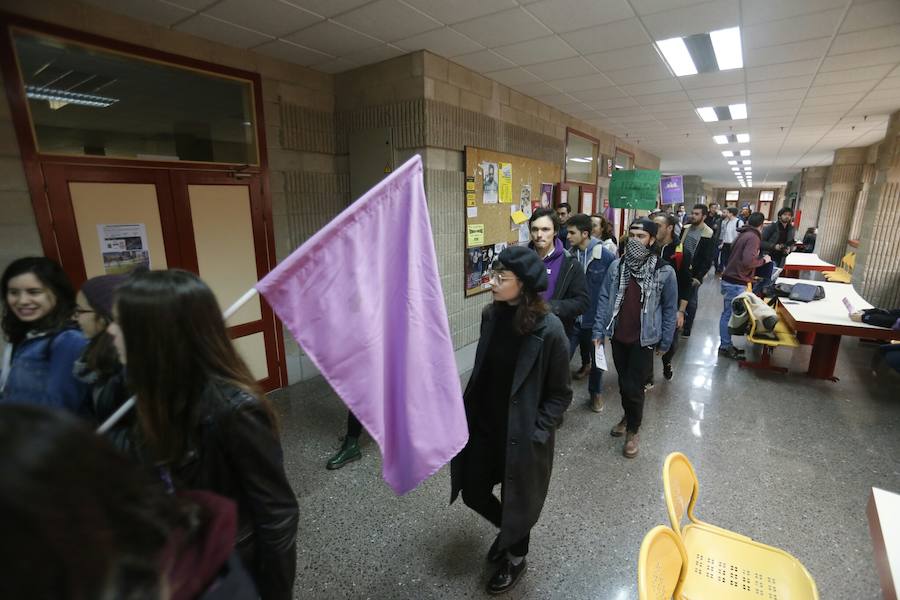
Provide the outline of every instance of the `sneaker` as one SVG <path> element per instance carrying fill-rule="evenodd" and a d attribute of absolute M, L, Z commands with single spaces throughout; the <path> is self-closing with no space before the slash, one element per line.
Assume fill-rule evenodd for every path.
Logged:
<path fill-rule="evenodd" d="M 674 374 L 673 369 L 671 363 L 667 364 L 664 364 L 663 374 L 664 378 L 668 381 L 672 380 Z"/>
<path fill-rule="evenodd" d="M 721 355 L 731 359 L 737 360 L 741 360 L 745 358 L 743 351 L 738 349 L 733 346 L 720 346 L 718 351 L 719 355 Z"/>
<path fill-rule="evenodd" d="M 650 382 L 645 383 L 644 387 L 644 391 L 646 392 L 651 390 L 654 388 L 654 384 L 651 380 Z"/>
<path fill-rule="evenodd" d="M 330 470 L 340 469 L 348 463 L 361 459 L 361 451 L 358 444 L 358 439 L 353 437 L 347 436 L 340 450 L 326 462 L 326 468 Z"/>
<path fill-rule="evenodd" d="M 609 434 L 614 437 L 620 437 L 625 434 L 626 430 L 627 419 L 623 416 L 619 423 L 612 428 Z"/>
<path fill-rule="evenodd" d="M 602 394 L 593 394 L 591 398 L 590 407 L 592 411 L 597 413 L 602 412 L 604 405 L 604 399 Z"/>
<path fill-rule="evenodd" d="M 681 336 L 684 338 L 689 338 L 691 335 L 691 331 L 688 329 L 683 329 L 681 333 Z"/>
<path fill-rule="evenodd" d="M 626 441 L 623 448 L 623 455 L 627 458 L 633 458 L 637 456 L 638 452 L 638 444 L 639 438 L 637 433 L 627 432 Z"/>

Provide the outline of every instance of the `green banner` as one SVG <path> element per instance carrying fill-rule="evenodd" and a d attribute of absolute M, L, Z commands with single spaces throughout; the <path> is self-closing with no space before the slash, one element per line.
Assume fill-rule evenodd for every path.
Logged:
<path fill-rule="evenodd" d="M 610 206 L 614 208 L 621 208 L 647 210 L 651 210 L 657 207 L 660 181 L 660 170 L 619 170 L 614 172 L 610 183 L 609 198 Z"/>

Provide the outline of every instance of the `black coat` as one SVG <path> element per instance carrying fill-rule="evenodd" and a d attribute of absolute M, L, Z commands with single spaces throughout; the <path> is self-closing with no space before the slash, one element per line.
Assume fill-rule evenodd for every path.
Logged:
<path fill-rule="evenodd" d="M 238 510 L 238 528 L 236 547 L 245 566 L 253 578 L 262 600 L 292 599 L 296 564 L 296 539 L 298 519 L 298 504 L 284 471 L 281 444 L 257 398 L 227 383 L 210 383 L 204 392 L 199 403 L 200 424 L 190 445 L 191 449 L 180 463 L 171 469 L 176 488 L 210 491 L 236 501 Z"/>
<path fill-rule="evenodd" d="M 692 256 L 685 252 L 683 260 L 682 267 L 687 269 L 691 278 L 696 280 L 702 283 L 713 262 L 716 251 L 716 245 L 715 232 L 707 225 L 701 223 L 701 235 L 700 240 L 696 249 Z M 682 245 L 687 237 L 687 235 L 693 225 L 690 227 L 685 227 L 682 233 L 681 239 Z"/>
<path fill-rule="evenodd" d="M 549 313 L 521 343 L 513 377 L 509 400 L 504 480 L 502 524 L 500 534 L 500 548 L 505 548 L 523 538 L 538 521 L 550 483 L 556 429 L 573 398 L 570 382 L 568 340 L 558 318 Z M 473 403 L 478 401 L 479 395 L 475 389 L 495 325 L 493 307 L 489 305 L 482 314 L 481 332 L 473 371 L 464 395 L 467 417 L 473 413 Z M 468 456 L 468 445 L 451 461 L 451 503 L 456 499 L 462 488 L 467 460 L 479 460 L 478 456 Z"/>
<path fill-rule="evenodd" d="M 760 247 L 763 252 L 771 254 L 784 255 L 788 253 L 788 248 L 792 247 L 796 244 L 795 235 L 793 224 L 789 224 L 786 230 L 785 250 L 779 251 L 775 250 L 775 247 L 778 242 L 782 229 L 778 220 L 766 226 L 762 231 Z"/>
<path fill-rule="evenodd" d="M 574 332 L 577 317 L 583 314 L 590 307 L 590 298 L 587 288 L 583 269 L 577 260 L 567 251 L 564 256 L 564 261 L 553 295 L 549 301 L 550 306 L 552 311 L 561 321 L 567 336 Z"/>

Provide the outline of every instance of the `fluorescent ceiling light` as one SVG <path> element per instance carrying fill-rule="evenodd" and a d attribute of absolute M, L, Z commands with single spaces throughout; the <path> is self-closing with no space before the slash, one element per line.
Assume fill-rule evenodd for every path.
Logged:
<path fill-rule="evenodd" d="M 752 162 L 751 160 L 747 159 L 742 161 L 742 164 L 746 165 L 750 165 Z"/>
<path fill-rule="evenodd" d="M 729 165 L 736 165 L 739 163 L 735 160 L 731 160 L 727 161 Z"/>
<path fill-rule="evenodd" d="M 718 144 L 724 144 L 728 143 L 728 141 L 727 136 L 723 135 L 717 135 L 713 137 L 714 141 Z"/>
<path fill-rule="evenodd" d="M 750 156 L 751 154 L 751 150 L 749 149 L 743 149 L 745 150 L 740 150 L 740 156 Z"/>
<path fill-rule="evenodd" d="M 691 56 L 684 42 L 683 38 L 671 38 L 669 39 L 656 42 L 656 46 L 676 76 L 681 77 L 681 76 L 697 74 L 697 69 Z"/>
<path fill-rule="evenodd" d="M 729 109 L 731 116 L 733 120 L 739 120 L 747 118 L 747 113 L 746 104 L 740 103 L 742 104 L 733 104 L 729 105 Z"/>
<path fill-rule="evenodd" d="M 95 95 L 78 93 L 44 87 L 29 85 L 25 85 L 27 98 L 38 100 L 46 100 L 54 104 L 54 110 L 62 107 L 68 104 L 97 107 L 107 107 L 119 101 L 119 99 Z"/>
<path fill-rule="evenodd" d="M 731 167 L 732 170 L 736 172 L 740 171 L 740 168 L 738 167 Z"/>
<path fill-rule="evenodd" d="M 720 70 L 726 70 L 742 68 L 743 64 L 742 58 L 740 27 L 734 27 L 710 32 L 709 36 L 715 53 L 717 63 Z"/>
<path fill-rule="evenodd" d="M 698 114 L 704 122 L 711 122 L 718 121 L 718 117 L 714 108 L 712 107 L 702 107 L 697 109 L 696 109 Z"/>
<path fill-rule="evenodd" d="M 734 156 L 734 152 L 729 150 L 725 150 L 727 151 L 722 151 L 722 155 L 725 157 L 732 157 Z"/>
<path fill-rule="evenodd" d="M 578 157 L 574 157 L 574 158 L 569 159 L 574 162 L 585 163 L 589 163 L 592 161 L 591 160 L 583 158 Z"/>
<path fill-rule="evenodd" d="M 736 138 L 738 143 L 749 143 L 750 141 L 750 137 L 748 133 L 739 133 L 741 134 L 737 134 Z"/>

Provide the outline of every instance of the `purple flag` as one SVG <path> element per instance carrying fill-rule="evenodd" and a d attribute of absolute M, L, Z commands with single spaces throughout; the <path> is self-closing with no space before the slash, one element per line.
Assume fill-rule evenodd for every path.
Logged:
<path fill-rule="evenodd" d="M 399 496 L 412 490 L 457 454 L 467 443 L 468 431 L 426 203 L 421 160 L 417 154 L 325 226 L 274 269 L 256 286 L 326 379 L 375 440 L 383 453 L 383 478 Z"/>

